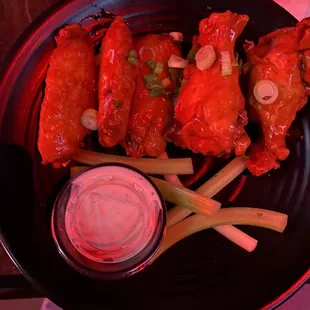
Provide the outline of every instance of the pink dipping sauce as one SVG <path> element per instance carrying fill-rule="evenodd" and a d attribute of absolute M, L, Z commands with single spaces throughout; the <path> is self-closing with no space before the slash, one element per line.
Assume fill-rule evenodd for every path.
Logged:
<path fill-rule="evenodd" d="M 75 259 L 76 254 L 83 257 L 80 263 L 86 261 L 86 267 L 109 273 L 113 277 L 113 270 L 118 274 L 122 271 L 132 274 L 140 270 L 153 256 L 157 250 L 163 237 L 165 225 L 165 208 L 163 200 L 158 190 L 145 175 L 128 166 L 113 164 L 94 167 L 79 174 L 68 183 L 59 195 L 54 207 L 65 207 L 64 213 L 64 219 L 60 219 L 60 226 L 64 226 L 65 234 L 57 233 L 54 226 L 54 239 L 59 247 L 59 251 L 69 264 L 76 267 L 73 261 L 67 254 L 59 239 L 66 239 L 63 245 L 70 243 L 76 250 L 68 250 Z M 52 223 L 54 223 L 58 213 L 54 210 Z M 105 266 L 107 268 L 96 268 L 95 265 Z M 115 278 L 129 275 L 119 275 Z M 78 266 L 79 271 L 85 273 Z"/>

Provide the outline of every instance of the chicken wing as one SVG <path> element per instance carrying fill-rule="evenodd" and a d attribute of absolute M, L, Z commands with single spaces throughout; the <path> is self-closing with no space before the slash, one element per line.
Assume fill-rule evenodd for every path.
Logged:
<path fill-rule="evenodd" d="M 279 167 L 279 161 L 286 159 L 289 154 L 289 151 L 286 146 L 285 138 L 288 130 L 295 118 L 297 112 L 306 104 L 309 93 L 309 87 L 307 92 L 306 83 L 309 82 L 309 68 L 308 49 L 310 49 L 310 38 L 309 34 L 310 26 L 310 19 L 305 19 L 299 23 L 294 27 L 280 29 L 259 39 L 259 44 L 253 47 L 246 44 L 245 47 L 248 59 L 253 66 L 250 73 L 249 92 L 249 115 L 250 119 L 259 123 L 262 130 L 262 138 L 256 144 L 251 147 L 248 164 L 248 168 L 252 174 L 259 176 L 271 170 Z M 274 101 L 270 104 L 264 104 L 265 101 L 259 102 L 253 92 L 255 85 L 262 80 L 275 83 L 278 95 Z M 302 62 L 304 66 L 302 71 L 301 68 Z"/>
<path fill-rule="evenodd" d="M 239 86 L 239 74 L 237 66 L 232 66 L 232 71 L 230 75 L 223 76 L 222 71 L 222 63 L 221 52 L 229 53 L 231 63 L 234 65 L 236 60 L 234 50 L 235 41 L 246 25 L 248 21 L 248 16 L 244 15 L 238 15 L 228 11 L 224 13 L 212 13 L 209 18 L 204 19 L 200 22 L 198 43 L 203 47 L 208 45 L 212 45 L 216 53 L 216 59 L 213 65 L 209 68 L 202 71 L 197 68 L 196 65 L 189 65 L 185 70 L 183 79 L 187 81 L 181 90 L 175 108 L 174 124 L 167 134 L 167 139 L 184 148 L 188 148 L 196 153 L 208 154 L 218 156 L 234 151 L 237 155 L 245 152 L 250 143 L 250 140 L 243 127 L 247 124 L 247 115 L 244 109 L 244 99 Z"/>
<path fill-rule="evenodd" d="M 114 146 L 123 139 L 126 133 L 132 99 L 135 87 L 135 79 L 137 68 L 128 62 L 129 53 L 133 48 L 132 36 L 130 30 L 121 17 L 116 17 L 113 21 L 102 42 L 100 62 L 99 91 L 99 102 L 98 125 L 99 140 L 102 145 L 106 147 L 110 147 Z"/>
<path fill-rule="evenodd" d="M 151 34 L 138 39 L 135 44 L 135 50 L 140 51 L 140 71 L 137 77 L 136 86 L 128 128 L 127 134 L 123 142 L 125 148 L 128 155 L 134 157 L 140 157 L 145 155 L 152 156 L 158 156 L 165 151 L 166 144 L 166 140 L 164 136 L 166 131 L 170 125 L 173 115 L 173 106 L 172 99 L 166 95 L 158 96 L 152 96 L 146 87 L 143 75 L 152 73 L 152 71 L 145 63 L 152 58 L 154 63 L 160 63 L 164 64 L 162 73 L 158 77 L 159 81 L 168 77 L 168 67 L 167 62 L 171 55 L 175 55 L 180 56 L 180 51 L 177 45 L 169 35 L 161 35 Z"/>
<path fill-rule="evenodd" d="M 53 163 L 54 167 L 59 167 L 65 162 L 71 159 L 80 146 L 82 141 L 88 132 L 81 124 L 81 116 L 86 109 L 95 107 L 95 56 L 93 47 L 88 35 L 79 25 L 69 25 L 60 31 L 58 36 L 56 37 L 57 47 L 52 53 L 46 79 L 46 83 L 45 94 L 41 109 L 40 117 L 38 147 L 42 157 L 42 164 Z"/>

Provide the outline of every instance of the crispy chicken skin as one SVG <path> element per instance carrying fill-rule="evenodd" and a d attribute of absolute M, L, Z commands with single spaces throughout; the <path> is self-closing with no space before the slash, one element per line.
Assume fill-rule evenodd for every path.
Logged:
<path fill-rule="evenodd" d="M 127 134 L 123 142 L 125 148 L 128 155 L 132 157 L 150 156 L 157 157 L 165 151 L 166 144 L 165 133 L 170 125 L 173 115 L 173 104 L 171 99 L 167 95 L 155 97 L 151 96 L 145 85 L 143 78 L 144 73 L 145 75 L 153 72 L 147 67 L 146 62 L 154 56 L 150 49 L 151 47 L 155 54 L 154 63 L 161 62 L 165 65 L 163 71 L 158 78 L 161 80 L 168 77 L 168 70 L 167 61 L 172 54 L 180 56 L 180 52 L 179 48 L 173 40 L 171 36 L 167 35 L 150 34 L 140 38 L 135 43 L 135 50 L 139 51 L 144 47 L 140 60 L 140 71 L 137 77 L 136 83 L 136 87 L 133 99 L 131 114 L 128 126 Z"/>
<path fill-rule="evenodd" d="M 185 70 L 183 79 L 188 81 L 181 89 L 175 108 L 175 113 L 173 125 L 166 136 L 168 140 L 184 148 L 189 148 L 192 152 L 219 156 L 233 151 L 238 155 L 244 153 L 251 142 L 243 127 L 247 124 L 247 115 L 244 109 L 244 99 L 239 86 L 239 72 L 237 66 L 233 66 L 231 75 L 222 76 L 222 69 L 221 52 L 225 51 L 229 52 L 232 64 L 235 63 L 234 45 L 237 38 L 243 30 L 249 19 L 247 15 L 239 15 L 228 11 L 224 13 L 212 13 L 209 18 L 204 19 L 200 22 L 198 42 L 201 46 L 212 45 L 216 53 L 216 59 L 213 65 L 209 68 L 203 71 L 199 70 L 195 65 L 189 65 Z"/>
<path fill-rule="evenodd" d="M 86 109 L 95 107 L 95 81 L 96 77 L 95 68 L 95 58 L 93 46 L 86 32 L 77 25 L 69 25 L 60 31 L 58 36 L 56 37 L 57 47 L 52 53 L 47 74 L 45 93 L 40 115 L 38 147 L 42 157 L 42 164 L 53 163 L 54 167 L 59 167 L 74 156 L 84 138 L 88 132 L 81 124 L 81 116 Z"/>
<path fill-rule="evenodd" d="M 130 30 L 121 17 L 116 17 L 113 21 L 102 43 L 100 61 L 99 90 L 99 102 L 98 125 L 99 141 L 105 147 L 110 147 L 114 146 L 122 140 L 126 133 L 133 94 L 135 87 L 135 79 L 137 68 L 128 62 L 128 56 L 130 51 L 133 47 L 132 36 Z"/>
<path fill-rule="evenodd" d="M 279 168 L 279 160 L 285 160 L 290 153 L 286 146 L 285 138 L 288 130 L 296 116 L 296 112 L 300 110 L 306 103 L 309 95 L 309 83 L 310 65 L 309 61 L 310 39 L 310 19 L 306 19 L 298 23 L 296 27 L 280 29 L 259 39 L 258 44 L 252 48 L 247 43 L 245 47 L 248 59 L 253 65 L 250 75 L 248 104 L 249 102 L 249 114 L 250 120 L 258 122 L 262 130 L 262 138 L 255 144 L 251 147 L 248 164 L 248 168 L 253 175 L 259 176 L 271 170 Z M 253 93 L 254 85 L 261 80 L 271 80 L 277 85 L 279 92 L 277 99 L 271 104 L 260 104 L 256 99 Z"/>

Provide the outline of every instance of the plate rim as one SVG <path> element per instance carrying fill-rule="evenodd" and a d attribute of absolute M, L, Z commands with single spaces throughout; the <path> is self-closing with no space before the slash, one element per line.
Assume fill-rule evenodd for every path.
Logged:
<path fill-rule="evenodd" d="M 3 101 L 2 95 L 6 93 L 8 94 L 4 98 L 8 98 L 10 92 L 3 91 L 3 89 L 8 89 L 8 84 L 10 90 L 15 81 L 13 74 L 18 63 L 16 63 L 29 46 L 28 41 L 33 37 L 38 35 L 43 28 L 53 20 L 59 18 L 59 15 L 65 14 L 65 9 L 75 4 L 81 9 L 87 6 L 100 1 L 78 0 L 68 0 L 65 2 L 60 2 L 53 5 L 38 16 L 22 33 L 16 40 L 3 58 L 0 64 L 0 75 L 2 79 L 0 83 L 0 100 Z M 310 267 L 293 285 L 275 299 L 263 307 L 262 309 L 275 309 L 295 294 L 307 281 L 310 277 Z M 36 281 L 33 276 L 28 273 L 14 256 L 10 250 L 10 247 L 0 226 L 0 242 L 8 255 L 14 263 L 30 283 L 42 293 L 49 293 L 45 295 L 51 295 L 49 290 Z M 0 130 L 6 107 L 5 105 L 0 105 Z M 272 1 L 272 3 L 288 13 L 297 21 L 298 21 L 292 14 L 276 2 Z M 56 298 L 54 293 L 53 299 L 57 301 L 58 298 Z"/>

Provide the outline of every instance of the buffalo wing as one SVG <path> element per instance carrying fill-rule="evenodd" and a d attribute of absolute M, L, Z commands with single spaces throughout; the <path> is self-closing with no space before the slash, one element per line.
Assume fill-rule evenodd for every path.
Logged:
<path fill-rule="evenodd" d="M 280 29 L 259 39 L 259 44 L 253 47 L 250 43 L 245 45 L 249 62 L 253 65 L 250 73 L 249 94 L 249 113 L 250 119 L 260 124 L 262 131 L 262 136 L 260 140 L 251 147 L 248 168 L 252 174 L 259 176 L 271 170 L 279 167 L 279 160 L 285 160 L 290 153 L 286 146 L 285 138 L 288 130 L 295 118 L 296 114 L 306 103 L 309 95 L 310 69 L 310 61 L 309 57 L 310 45 L 310 19 L 306 19 L 298 23 L 296 27 Z M 253 94 L 254 89 L 256 84 L 261 81 L 270 81 L 276 85 L 278 95 L 272 103 L 266 104 Z"/>
<path fill-rule="evenodd" d="M 54 167 L 59 167 L 74 156 L 84 138 L 88 132 L 81 124 L 81 116 L 86 109 L 95 108 L 95 81 L 96 77 L 95 70 L 95 56 L 93 47 L 88 35 L 79 25 L 69 25 L 60 31 L 58 36 L 56 37 L 57 47 L 52 53 L 46 79 L 45 95 L 42 105 L 40 117 L 38 147 L 42 157 L 42 164 L 53 163 Z"/>
<path fill-rule="evenodd" d="M 98 125 L 99 140 L 102 145 L 106 147 L 110 147 L 114 146 L 122 140 L 126 133 L 133 93 L 134 93 L 135 84 L 136 66 L 128 62 L 129 54 L 133 47 L 132 36 L 130 30 L 121 17 L 116 17 L 113 21 L 102 43 L 100 61 L 99 90 L 99 102 Z"/>
<path fill-rule="evenodd" d="M 228 11 L 224 13 L 214 13 L 208 18 L 204 19 L 200 22 L 198 42 L 202 48 L 208 45 L 213 46 L 216 54 L 216 58 L 214 64 L 209 68 L 202 71 L 198 69 L 196 65 L 192 64 L 185 69 L 184 76 L 184 85 L 181 89 L 175 108 L 174 122 L 167 135 L 167 139 L 184 148 L 188 148 L 194 152 L 219 156 L 233 151 L 238 155 L 244 153 L 251 142 L 244 129 L 247 122 L 247 115 L 244 109 L 244 99 L 239 86 L 239 72 L 236 63 L 234 48 L 235 42 L 237 38 L 243 30 L 248 21 L 248 16 L 244 15 L 238 15 Z M 231 64 L 233 65 L 231 74 L 222 76 L 222 65 L 221 52 L 229 53 Z"/>
<path fill-rule="evenodd" d="M 132 157 L 140 157 L 145 155 L 150 156 L 158 156 L 165 151 L 166 144 L 165 133 L 170 125 L 173 115 L 173 106 L 172 99 L 165 94 L 157 96 L 152 95 L 146 86 L 144 76 L 152 73 L 152 69 L 148 67 L 147 63 L 150 59 L 154 64 L 159 63 L 163 63 L 163 71 L 157 78 L 161 81 L 168 77 L 168 67 L 167 62 L 171 55 L 175 55 L 180 56 L 180 49 L 169 35 L 161 35 L 151 34 L 138 39 L 135 44 L 135 50 L 140 52 L 140 71 L 137 77 L 136 83 L 136 87 L 133 99 L 131 114 L 128 126 L 127 134 L 123 142 L 125 148 L 128 155 Z"/>

